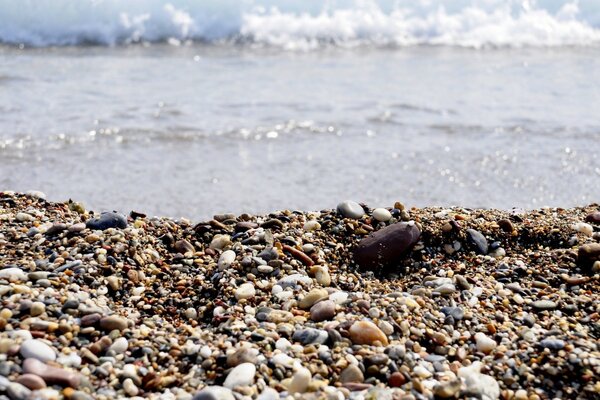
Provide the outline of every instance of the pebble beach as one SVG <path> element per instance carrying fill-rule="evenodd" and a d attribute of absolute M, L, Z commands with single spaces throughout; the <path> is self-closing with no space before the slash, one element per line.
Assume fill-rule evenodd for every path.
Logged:
<path fill-rule="evenodd" d="M 204 222 L 149 217 L 138 211 L 97 214 L 76 201 L 48 202 L 42 192 L 0 192 L 0 399 L 101 399 L 132 398 L 197 400 L 288 399 L 404 399 L 464 398 L 485 399 L 591 399 L 600 397 L 600 297 L 600 205 L 566 209 L 546 208 L 531 211 L 453 208 L 411 208 L 400 203 L 378 208 L 343 200 L 333 209 L 311 212 L 284 210 L 265 215 L 223 214 Z"/>

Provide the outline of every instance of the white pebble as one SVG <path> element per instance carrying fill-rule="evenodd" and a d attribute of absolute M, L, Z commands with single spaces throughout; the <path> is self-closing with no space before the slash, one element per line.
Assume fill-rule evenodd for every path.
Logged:
<path fill-rule="evenodd" d="M 117 354 L 122 354 L 126 352 L 128 348 L 128 341 L 125 337 L 120 337 L 115 340 L 109 348 L 109 350 L 113 351 Z"/>
<path fill-rule="evenodd" d="M 219 258 L 218 262 L 218 266 L 219 270 L 223 270 L 229 268 L 233 262 L 234 262 L 236 257 L 236 253 L 232 250 L 227 250 L 222 253 Z"/>
<path fill-rule="evenodd" d="M 496 348 L 497 344 L 494 340 L 490 338 L 483 333 L 479 332 L 475 334 L 475 337 L 477 350 L 486 354 L 490 353 L 492 351 Z"/>
<path fill-rule="evenodd" d="M 54 350 L 49 346 L 40 340 L 34 339 L 26 340 L 21 346 L 20 352 L 23 358 L 34 358 L 44 362 L 52 361 L 56 360 L 56 354 Z"/>
<path fill-rule="evenodd" d="M 242 363 L 230 371 L 228 375 L 223 384 L 224 387 L 231 389 L 241 386 L 248 386 L 253 383 L 256 372 L 256 366 L 251 363 Z"/>
<path fill-rule="evenodd" d="M 307 390 L 310 383 L 312 377 L 310 371 L 303 367 L 300 367 L 294 374 L 288 388 L 288 392 L 292 395 L 296 393 L 303 393 Z"/>
<path fill-rule="evenodd" d="M 591 237 L 593 234 L 593 227 L 589 224 L 582 222 L 580 222 L 573 225 L 573 229 L 578 232 L 583 234 L 586 236 Z"/>
<path fill-rule="evenodd" d="M 392 217 L 391 213 L 386 209 L 384 208 L 377 208 L 373 211 L 372 215 L 377 221 L 381 222 L 385 222 L 389 221 Z"/>
<path fill-rule="evenodd" d="M 235 294 L 236 299 L 240 300 L 243 299 L 248 299 L 254 297 L 256 292 L 253 284 L 249 282 L 241 285 L 236 289 Z"/>

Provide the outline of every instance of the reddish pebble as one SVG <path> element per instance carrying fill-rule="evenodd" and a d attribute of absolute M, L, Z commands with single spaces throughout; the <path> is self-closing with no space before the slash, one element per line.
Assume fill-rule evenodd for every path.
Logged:
<path fill-rule="evenodd" d="M 399 372 L 395 372 L 390 375 L 388 382 L 389 386 L 394 387 L 400 387 L 406 383 L 406 380 L 403 374 Z"/>
<path fill-rule="evenodd" d="M 37 390 L 41 389 L 46 388 L 46 384 L 42 378 L 36 375 L 32 374 L 25 374 L 17 378 L 16 382 L 32 390 Z"/>

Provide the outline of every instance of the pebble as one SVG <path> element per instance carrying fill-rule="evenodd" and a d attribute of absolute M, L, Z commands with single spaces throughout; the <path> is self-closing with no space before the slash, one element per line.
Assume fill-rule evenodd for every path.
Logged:
<path fill-rule="evenodd" d="M 331 319 L 335 316 L 336 312 L 336 305 L 333 301 L 329 300 L 325 300 L 317 303 L 312 306 L 310 310 L 311 319 L 316 322 L 319 322 Z"/>
<path fill-rule="evenodd" d="M 548 339 L 544 339 L 539 343 L 541 347 L 546 348 L 553 350 L 560 350 L 564 348 L 566 343 L 562 340 L 558 339 L 546 338 Z"/>
<path fill-rule="evenodd" d="M 360 242 L 354 251 L 354 259 L 361 268 L 372 268 L 380 266 L 385 266 L 397 260 L 414 246 L 417 242 L 420 236 L 420 231 L 414 223 L 407 223 L 404 222 L 391 225 L 374 232 Z"/>
<path fill-rule="evenodd" d="M 117 330 L 121 331 L 125 330 L 128 326 L 128 319 L 115 315 L 103 317 L 100 320 L 100 327 L 107 331 Z"/>
<path fill-rule="evenodd" d="M 595 262 L 600 260 L 600 243 L 589 243 L 591 244 L 586 244 L 579 247 L 578 252 L 578 263 L 583 266 L 590 270 L 592 266 Z"/>
<path fill-rule="evenodd" d="M 231 389 L 219 386 L 208 386 L 203 389 L 194 396 L 191 400 L 236 400 Z"/>
<path fill-rule="evenodd" d="M 476 346 L 478 351 L 483 353 L 488 354 L 496 348 L 497 344 L 494 340 L 490 338 L 483 333 L 479 332 L 475 334 Z"/>
<path fill-rule="evenodd" d="M 227 376 L 223 384 L 224 388 L 233 389 L 236 387 L 244 386 L 248 386 L 253 383 L 256 372 L 256 366 L 251 363 L 242 363 L 231 370 Z"/>
<path fill-rule="evenodd" d="M 373 210 L 372 215 L 374 219 L 380 222 L 385 222 L 389 221 L 392 217 L 391 213 L 388 210 L 384 208 L 377 208 Z"/>
<path fill-rule="evenodd" d="M 316 288 L 307 293 L 298 303 L 298 306 L 303 309 L 309 309 L 317 302 L 324 299 L 327 299 L 329 295 L 327 291 L 328 290 Z"/>
<path fill-rule="evenodd" d="M 235 290 L 235 298 L 239 300 L 245 299 L 249 299 L 254 297 L 256 293 L 255 287 L 252 283 L 248 282 L 241 285 Z"/>
<path fill-rule="evenodd" d="M 348 382 L 356 383 L 360 383 L 364 382 L 364 376 L 361 370 L 356 365 L 352 364 L 343 370 L 340 376 L 340 381 L 343 383 L 350 383 Z"/>
<path fill-rule="evenodd" d="M 354 344 L 362 345 L 361 344 L 373 345 L 377 344 L 387 346 L 388 344 L 388 338 L 376 325 L 369 321 L 358 321 L 353 323 L 349 330 L 350 338 Z"/>
<path fill-rule="evenodd" d="M 17 382 L 30 389 L 31 390 L 37 390 L 45 388 L 46 384 L 42 378 L 36 375 L 32 374 L 24 374 L 17 378 L 16 382 Z"/>
<path fill-rule="evenodd" d="M 34 358 L 28 358 L 23 361 L 23 373 L 30 373 L 40 377 L 48 384 L 58 384 L 64 386 L 69 386 L 74 388 L 78 387 L 81 381 L 81 377 L 78 373 L 47 365 L 40 361 Z"/>
<path fill-rule="evenodd" d="M 291 381 L 288 388 L 288 392 L 292 395 L 298 393 L 305 393 L 308 388 L 312 378 L 310 371 L 308 369 L 301 367 L 296 371 L 292 377 Z"/>
<path fill-rule="evenodd" d="M 6 393 L 11 400 L 29 400 L 32 396 L 32 391 L 20 383 L 12 382 L 8 384 L 6 389 Z"/>
<path fill-rule="evenodd" d="M 356 219 L 360 219 L 365 213 L 363 207 L 359 204 L 351 200 L 347 200 L 342 202 L 337 205 L 337 210 L 343 217 L 347 218 Z"/>
<path fill-rule="evenodd" d="M 127 395 L 131 397 L 137 396 L 139 392 L 139 390 L 131 378 L 128 378 L 123 381 L 123 388 Z"/>
<path fill-rule="evenodd" d="M 101 213 L 100 217 L 96 218 L 89 219 L 86 223 L 86 228 L 93 230 L 105 230 L 111 228 L 118 228 L 123 229 L 127 227 L 127 220 L 124 215 L 114 212 Z"/>
<path fill-rule="evenodd" d="M 182 254 L 191 253 L 195 252 L 194 246 L 188 241 L 184 239 L 175 242 L 174 249 L 178 252 Z"/>
<path fill-rule="evenodd" d="M 553 301 L 547 300 L 539 300 L 533 302 L 532 305 L 535 309 L 540 310 L 553 310 L 557 308 L 557 304 Z"/>
<path fill-rule="evenodd" d="M 225 250 L 220 256 L 218 262 L 218 266 L 219 270 L 223 270 L 228 269 L 235 260 L 236 258 L 236 253 L 232 250 Z"/>
<path fill-rule="evenodd" d="M 461 387 L 461 381 L 457 379 L 454 380 L 440 383 L 435 385 L 433 389 L 434 395 L 439 398 L 455 398 L 460 391 Z"/>
<path fill-rule="evenodd" d="M 327 331 L 317 329 L 313 328 L 303 328 L 295 331 L 293 335 L 293 340 L 301 343 L 305 345 L 314 343 L 323 344 L 326 342 L 329 336 Z"/>
<path fill-rule="evenodd" d="M 467 237 L 467 242 L 473 247 L 477 254 L 484 255 L 488 253 L 488 243 L 486 239 L 483 234 L 476 230 L 472 229 L 467 229 L 466 233 Z"/>
<path fill-rule="evenodd" d="M 38 316 L 44 313 L 46 308 L 45 304 L 41 302 L 33 302 L 31 307 L 30 310 L 30 315 L 36 317 L 34 316 Z"/>
<path fill-rule="evenodd" d="M 56 361 L 56 354 L 54 350 L 49 346 L 45 343 L 39 340 L 35 339 L 25 340 L 21 345 L 20 353 L 23 358 L 33 358 L 39 360 L 43 362 L 52 361 Z"/>
<path fill-rule="evenodd" d="M 14 267 L 11 267 L 0 270 L 0 279 L 7 279 L 11 281 L 27 281 L 28 279 L 28 275 L 24 271 L 19 268 Z"/>
<path fill-rule="evenodd" d="M 595 211 L 587 215 L 585 221 L 590 223 L 599 224 L 600 224 L 600 211 Z"/>
<path fill-rule="evenodd" d="M 110 345 L 109 350 L 117 354 L 123 354 L 127 351 L 128 347 L 129 344 L 127 339 L 123 337 L 119 337 L 121 338 L 118 338 Z"/>
<path fill-rule="evenodd" d="M 480 362 L 476 362 L 469 366 L 460 368 L 458 375 L 464 379 L 465 388 L 461 393 L 462 396 L 469 397 L 473 396 L 477 398 L 489 400 L 497 400 L 500 396 L 500 389 L 497 381 L 493 377 L 479 373 L 482 364 Z"/>

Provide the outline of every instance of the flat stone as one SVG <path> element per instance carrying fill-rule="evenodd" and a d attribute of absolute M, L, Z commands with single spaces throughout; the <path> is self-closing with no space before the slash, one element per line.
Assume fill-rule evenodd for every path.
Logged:
<path fill-rule="evenodd" d="M 303 309 L 309 309 L 316 303 L 321 300 L 327 299 L 329 295 L 327 291 L 328 290 L 316 288 L 307 293 L 298 303 L 298 306 Z"/>
<path fill-rule="evenodd" d="M 28 373 L 36 375 L 42 378 L 47 384 L 51 385 L 56 384 L 76 388 L 80 385 L 81 377 L 78 373 L 47 365 L 40 361 L 34 358 L 28 358 L 23 361 L 23 372 L 27 374 Z"/>
<path fill-rule="evenodd" d="M 43 362 L 52 361 L 56 361 L 56 354 L 54 350 L 49 346 L 43 342 L 39 340 L 35 339 L 27 340 L 21 344 L 20 352 L 23 358 L 33 358 L 39 360 Z"/>
<path fill-rule="evenodd" d="M 112 212 L 101 213 L 100 217 L 91 219 L 86 222 L 86 228 L 93 230 L 105 230 L 111 228 L 118 228 L 123 229 L 127 227 L 127 220 L 125 216 L 119 213 Z"/>
<path fill-rule="evenodd" d="M 373 233 L 359 243 L 354 252 L 354 259 L 359 266 L 365 269 L 388 265 L 396 261 L 416 244 L 420 236 L 420 231 L 414 223 L 407 223 L 403 222 L 388 226 Z"/>
<path fill-rule="evenodd" d="M 67 225 L 63 223 L 56 223 L 46 230 L 46 235 L 48 236 L 52 236 L 57 235 L 61 233 L 65 230 L 67 229 Z"/>
<path fill-rule="evenodd" d="M 310 310 L 311 320 L 316 321 L 314 322 L 319 322 L 331 319 L 335 316 L 336 312 L 336 305 L 333 301 L 329 300 L 324 300 L 326 301 L 321 301 L 313 305 Z"/>
<path fill-rule="evenodd" d="M 478 254 L 484 255 L 488 253 L 488 243 L 485 237 L 479 231 L 472 229 L 467 229 L 466 233 L 467 237 L 467 241 L 469 244 L 475 251 Z"/>
<path fill-rule="evenodd" d="M 293 335 L 292 339 L 305 345 L 314 343 L 323 344 L 326 342 L 329 336 L 327 331 L 313 328 L 303 328 L 305 329 L 296 330 Z"/>
<path fill-rule="evenodd" d="M 543 340 L 538 344 L 542 347 L 547 348 L 553 350 L 560 350 L 564 348 L 565 347 L 565 343 L 564 341 L 559 339 L 548 338 Z"/>
<path fill-rule="evenodd" d="M 464 312 L 462 308 L 457 306 L 458 307 L 444 307 L 440 310 L 447 316 L 452 316 L 454 320 L 458 321 L 463 319 L 464 315 Z"/>
<path fill-rule="evenodd" d="M 236 387 L 250 386 L 254 382 L 254 378 L 256 373 L 256 366 L 251 363 L 242 363 L 236 367 L 231 370 L 228 375 L 223 384 L 223 386 L 230 389 L 234 389 Z"/>
<path fill-rule="evenodd" d="M 31 390 L 37 390 L 45 388 L 46 384 L 42 378 L 36 375 L 32 374 L 25 374 L 18 377 L 16 381 Z"/>
<path fill-rule="evenodd" d="M 359 219 L 365 214 L 364 210 L 361 205 L 351 200 L 347 200 L 342 202 L 337 205 L 337 210 L 343 217 L 348 218 L 355 219 Z"/>
<path fill-rule="evenodd" d="M 364 382 L 364 376 L 361 370 L 355 364 L 351 364 L 343 370 L 340 376 L 340 381 L 343 383 L 360 383 Z"/>
<path fill-rule="evenodd" d="M 540 300 L 533 302 L 532 305 L 535 309 L 540 310 L 553 310 L 557 308 L 557 304 L 555 302 L 548 300 Z"/>
<path fill-rule="evenodd" d="M 100 319 L 100 327 L 107 331 L 117 330 L 122 331 L 128 327 L 128 319 L 115 315 L 110 315 L 112 316 L 107 316 Z"/>
<path fill-rule="evenodd" d="M 208 386 L 203 389 L 194 396 L 191 400 L 235 400 L 233 393 L 230 389 L 224 387 L 218 386 Z"/>
<path fill-rule="evenodd" d="M 388 344 L 388 338 L 376 325 L 369 321 L 357 321 L 350 327 L 349 332 L 350 338 L 354 345 L 355 344 L 361 345 L 362 344 L 373 345 L 377 344 L 387 346 Z"/>

